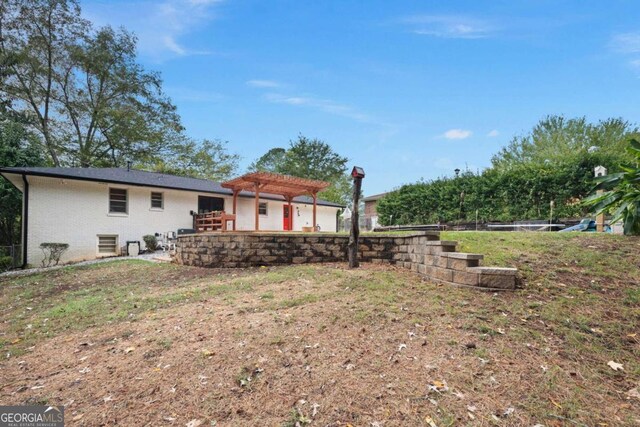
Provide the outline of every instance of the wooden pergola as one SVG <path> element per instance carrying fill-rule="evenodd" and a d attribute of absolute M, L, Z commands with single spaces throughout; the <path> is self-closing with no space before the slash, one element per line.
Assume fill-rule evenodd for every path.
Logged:
<path fill-rule="evenodd" d="M 255 230 L 259 231 L 259 203 L 260 193 L 265 193 L 279 195 L 283 196 L 288 205 L 289 215 L 289 229 L 292 229 L 292 201 L 296 196 L 309 195 L 313 198 L 313 229 L 316 230 L 316 225 L 317 193 L 326 188 L 331 184 L 327 182 L 265 172 L 252 172 L 225 182 L 221 184 L 223 188 L 227 188 L 233 190 L 233 214 L 236 214 L 238 194 L 244 190 L 254 192 L 255 200 Z"/>

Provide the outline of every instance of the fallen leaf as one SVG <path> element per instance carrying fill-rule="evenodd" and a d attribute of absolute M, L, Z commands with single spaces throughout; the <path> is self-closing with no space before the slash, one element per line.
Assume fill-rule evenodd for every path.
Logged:
<path fill-rule="evenodd" d="M 448 388 L 446 382 L 442 381 L 435 380 L 430 383 L 428 387 L 430 391 L 435 391 L 439 393 L 448 391 Z"/>
<path fill-rule="evenodd" d="M 549 399 L 553 405 L 562 410 L 563 409 L 562 406 L 555 401 L 551 398 L 549 398 Z"/>
<path fill-rule="evenodd" d="M 202 420 L 196 419 L 194 419 L 190 421 L 186 424 L 186 427 L 197 427 L 201 425 L 202 425 Z"/>
<path fill-rule="evenodd" d="M 609 361 L 607 364 L 609 367 L 615 371 L 624 370 L 623 365 L 619 363 L 617 363 L 613 361 Z"/>
<path fill-rule="evenodd" d="M 425 421 L 430 427 L 437 427 L 437 426 L 431 417 L 427 417 L 426 416 Z"/>
<path fill-rule="evenodd" d="M 125 354 L 128 354 L 134 351 L 135 349 L 135 347 L 129 347 L 124 350 Z"/>

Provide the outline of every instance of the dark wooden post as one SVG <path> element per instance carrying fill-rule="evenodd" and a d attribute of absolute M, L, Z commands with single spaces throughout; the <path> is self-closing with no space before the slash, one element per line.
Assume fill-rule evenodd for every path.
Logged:
<path fill-rule="evenodd" d="M 351 174 L 354 179 L 353 200 L 353 206 L 351 220 L 351 229 L 348 247 L 348 254 L 349 268 L 355 268 L 359 267 L 359 263 L 357 255 L 359 244 L 359 199 L 361 191 L 362 180 L 365 176 L 363 168 L 358 167 L 354 167 Z"/>
<path fill-rule="evenodd" d="M 234 188 L 233 193 L 233 202 L 232 206 L 233 210 L 233 214 L 235 217 L 233 223 L 233 228 L 234 232 L 236 230 L 237 212 L 237 198 L 240 190 L 235 190 Z"/>
<path fill-rule="evenodd" d="M 259 199 L 260 191 L 259 184 L 255 183 L 254 189 L 255 193 L 255 231 L 259 231 Z"/>
<path fill-rule="evenodd" d="M 312 195 L 313 199 L 313 212 L 312 216 L 313 224 L 313 231 L 316 232 L 317 230 L 317 193 L 314 192 Z"/>

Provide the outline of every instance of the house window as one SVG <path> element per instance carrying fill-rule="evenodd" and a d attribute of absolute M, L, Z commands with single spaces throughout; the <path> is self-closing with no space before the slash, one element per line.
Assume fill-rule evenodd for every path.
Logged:
<path fill-rule="evenodd" d="M 260 202 L 259 205 L 258 211 L 260 215 L 268 215 L 268 203 L 264 202 Z"/>
<path fill-rule="evenodd" d="M 127 190 L 118 188 L 109 188 L 109 213 L 127 213 Z"/>
<path fill-rule="evenodd" d="M 98 235 L 98 255 L 117 255 L 118 241 L 118 235 Z"/>
<path fill-rule="evenodd" d="M 154 209 L 163 209 L 163 193 L 159 192 L 151 192 L 151 208 Z"/>

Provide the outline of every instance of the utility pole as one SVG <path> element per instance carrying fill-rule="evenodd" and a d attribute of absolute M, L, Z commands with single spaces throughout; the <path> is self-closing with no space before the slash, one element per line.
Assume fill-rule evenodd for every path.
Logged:
<path fill-rule="evenodd" d="M 362 180 L 365 175 L 363 168 L 355 166 L 352 171 L 351 174 L 354 180 L 353 201 L 353 207 L 352 211 L 350 236 L 348 246 L 348 254 L 349 268 L 355 268 L 359 267 L 359 263 L 357 255 L 359 244 L 359 201 L 361 190 Z"/>

